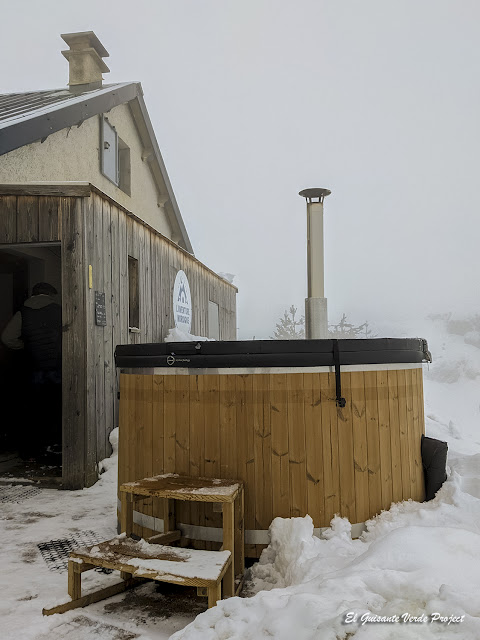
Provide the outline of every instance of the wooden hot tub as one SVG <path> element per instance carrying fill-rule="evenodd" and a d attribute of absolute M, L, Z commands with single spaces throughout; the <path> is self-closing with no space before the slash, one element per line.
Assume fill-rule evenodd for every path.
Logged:
<path fill-rule="evenodd" d="M 118 346 L 115 354 L 120 370 L 119 484 L 162 473 L 239 479 L 245 483 L 246 554 L 256 558 L 268 540 L 267 531 L 273 517 L 311 516 L 317 529 L 328 526 L 335 513 L 348 517 L 352 525 L 360 525 L 396 500 L 424 500 L 424 484 L 420 447 L 424 424 L 422 362 L 431 360 L 425 340 L 420 339 L 370 339 L 362 340 L 260 341 L 149 344 Z M 211 507 L 186 504 L 182 505 L 176 521 L 183 523 L 183 534 L 199 547 L 217 548 L 221 540 L 221 515 Z M 148 500 L 135 504 L 136 534 L 149 536 L 153 530 L 162 531 L 159 506 Z"/>

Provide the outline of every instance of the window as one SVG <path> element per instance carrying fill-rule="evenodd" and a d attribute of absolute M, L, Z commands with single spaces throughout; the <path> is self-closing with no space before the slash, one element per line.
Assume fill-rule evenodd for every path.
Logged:
<path fill-rule="evenodd" d="M 128 274 L 129 296 L 129 330 L 133 332 L 138 332 L 140 323 L 139 318 L 139 277 L 138 260 L 128 255 Z"/>
<path fill-rule="evenodd" d="M 219 307 L 217 303 L 210 301 L 208 303 L 208 337 L 216 340 L 220 340 L 219 315 Z"/>
<path fill-rule="evenodd" d="M 118 184 L 118 137 L 115 128 L 111 126 L 106 118 L 102 118 L 101 137 L 101 169 L 103 174 L 110 180 L 116 184 Z"/>
<path fill-rule="evenodd" d="M 106 117 L 101 117 L 101 173 L 126 193 L 130 196 L 131 190 L 131 176 L 130 149 L 126 144 L 118 135 L 115 128 L 111 125 Z"/>

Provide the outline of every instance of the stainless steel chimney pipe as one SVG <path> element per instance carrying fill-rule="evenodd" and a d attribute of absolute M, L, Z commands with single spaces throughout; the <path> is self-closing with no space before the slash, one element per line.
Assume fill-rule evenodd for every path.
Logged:
<path fill-rule="evenodd" d="M 328 339 L 328 323 L 327 300 L 324 296 L 324 245 L 323 222 L 323 202 L 325 197 L 331 194 L 330 190 L 322 188 L 303 189 L 298 195 L 307 199 L 307 270 L 308 296 L 305 302 L 305 331 L 306 339 Z"/>

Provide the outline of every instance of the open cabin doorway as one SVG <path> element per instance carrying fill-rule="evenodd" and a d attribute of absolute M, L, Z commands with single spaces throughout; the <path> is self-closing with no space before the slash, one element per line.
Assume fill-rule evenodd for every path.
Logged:
<path fill-rule="evenodd" d="M 16 332 L 18 321 L 10 322 L 19 311 L 24 320 L 30 312 L 29 320 L 34 326 L 37 321 L 35 310 L 30 311 L 32 289 L 38 283 L 48 283 L 58 292 L 49 296 L 61 307 L 61 243 L 0 245 L 0 353 L 0 387 L 2 391 L 2 403 L 0 425 L 0 480 L 22 478 L 57 483 L 62 479 L 62 402 L 61 377 L 48 371 L 39 371 L 43 365 L 34 364 L 32 355 L 28 348 L 13 347 L 12 337 Z M 37 299 L 37 303 L 52 302 L 44 300 Z M 54 305 L 49 308 L 54 309 L 58 316 L 58 310 Z M 43 316 L 43 323 L 48 315 L 47 311 Z M 46 322 L 52 322 L 51 315 Z"/>

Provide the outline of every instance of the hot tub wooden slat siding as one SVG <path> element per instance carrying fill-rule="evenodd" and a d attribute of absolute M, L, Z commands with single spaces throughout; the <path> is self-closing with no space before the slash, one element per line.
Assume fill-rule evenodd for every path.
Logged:
<path fill-rule="evenodd" d="M 272 448 L 271 425 L 271 411 L 267 409 L 266 399 L 269 392 L 269 383 L 268 376 L 264 374 L 254 375 L 252 380 L 253 390 L 253 416 L 254 444 L 254 489 L 256 498 L 255 505 L 255 522 L 258 529 L 264 530 L 273 519 L 273 512 L 272 491 L 264 491 L 264 485 L 272 487 Z M 256 550 L 257 555 L 261 548 L 257 545 Z"/>
<path fill-rule="evenodd" d="M 354 376 L 350 373 L 351 379 L 352 424 L 354 447 L 354 474 L 355 494 L 356 522 L 363 522 L 370 517 L 369 496 L 368 461 L 366 419 L 365 386 L 364 376 Z"/>
<path fill-rule="evenodd" d="M 355 476 L 354 459 L 353 436 L 353 423 L 352 416 L 351 393 L 347 396 L 347 389 L 351 390 L 351 374 L 347 373 L 342 376 L 342 392 L 347 402 L 345 409 L 337 411 L 338 446 L 339 448 L 339 484 L 333 489 L 340 494 L 340 513 L 348 517 L 351 522 L 357 522 L 355 498 Z M 330 397 L 335 398 L 333 392 Z"/>
<path fill-rule="evenodd" d="M 362 522 L 390 506 L 391 502 L 406 499 L 422 500 L 424 491 L 420 449 L 421 436 L 424 431 L 422 368 L 342 372 L 342 394 L 348 402 L 343 410 L 335 406 L 335 377 L 333 373 L 224 374 L 220 375 L 147 375 L 121 374 L 119 482 L 132 481 L 148 475 L 168 472 L 213 477 L 235 477 L 245 482 L 245 530 L 267 530 L 273 518 L 311 515 L 317 528 L 327 526 L 335 513 L 349 517 L 352 523 Z M 221 527 L 220 514 L 196 504 L 188 505 L 178 504 L 178 521 L 205 527 Z M 146 514 L 161 517 L 160 507 L 146 502 L 135 507 Z M 263 546 L 250 544 L 245 547 L 248 555 L 256 557 Z M 135 534 L 150 535 L 150 529 L 135 525 Z M 217 543 L 208 543 L 209 548 L 219 548 Z"/>
<path fill-rule="evenodd" d="M 390 426 L 389 403 L 388 394 L 389 396 L 387 371 L 376 371 L 376 382 L 379 425 L 380 465 L 380 478 L 382 501 L 382 508 L 392 503 L 393 498 L 392 465 L 392 456 L 390 436 Z"/>
<path fill-rule="evenodd" d="M 366 371 L 364 374 L 365 396 L 365 414 L 366 420 L 367 442 L 368 472 L 368 485 L 369 513 L 371 514 L 380 512 L 383 504 L 382 497 L 382 484 L 378 481 L 381 471 L 381 462 L 379 432 L 378 398 L 377 389 L 377 372 L 373 371 Z"/>
<path fill-rule="evenodd" d="M 406 402 L 398 402 L 399 422 L 399 434 L 402 460 L 409 460 L 408 453 L 410 442 L 410 436 L 408 430 Z M 410 464 L 407 464 L 401 469 L 402 473 L 402 495 L 407 495 L 410 490 Z M 401 371 L 397 371 L 397 376 L 398 388 L 405 388 L 406 384 L 406 370 Z"/>
<path fill-rule="evenodd" d="M 424 433 L 425 429 L 424 404 L 423 394 L 423 370 L 415 370 L 412 376 L 413 384 L 422 390 L 421 397 L 418 393 L 413 395 L 414 405 L 412 434 L 415 439 L 417 432 Z M 421 495 L 424 496 L 424 476 L 421 455 L 414 458 L 414 476 L 415 480 L 412 484 L 413 488 L 421 486 Z"/>

